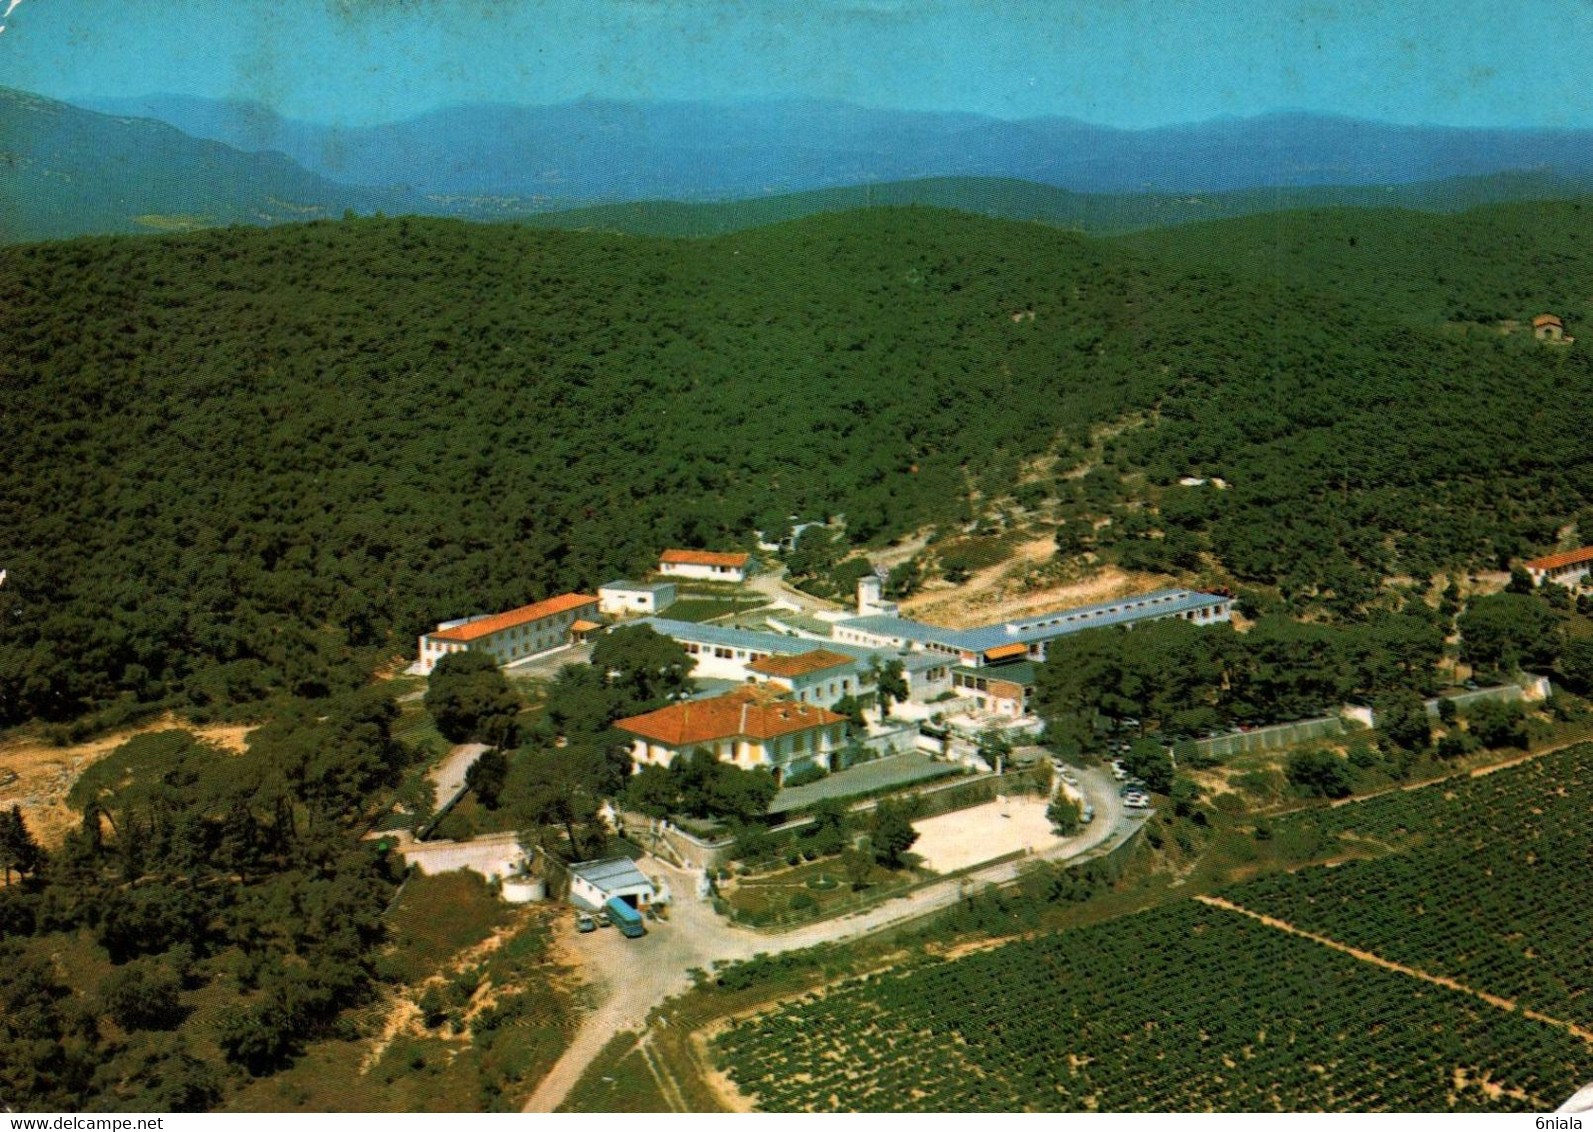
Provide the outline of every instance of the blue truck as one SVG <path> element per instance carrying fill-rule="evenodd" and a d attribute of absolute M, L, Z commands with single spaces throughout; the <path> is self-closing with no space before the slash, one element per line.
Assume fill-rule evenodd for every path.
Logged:
<path fill-rule="evenodd" d="M 605 909 L 614 925 L 627 937 L 636 938 L 646 934 L 642 916 L 638 911 L 619 897 L 609 897 L 605 903 Z"/>

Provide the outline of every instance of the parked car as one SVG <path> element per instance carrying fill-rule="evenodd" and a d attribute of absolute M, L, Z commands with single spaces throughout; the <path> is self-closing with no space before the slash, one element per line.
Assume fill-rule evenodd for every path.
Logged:
<path fill-rule="evenodd" d="M 1095 813 L 1093 805 L 1086 803 L 1082 810 L 1080 819 L 1082 824 L 1090 824 L 1093 820 Z"/>
<path fill-rule="evenodd" d="M 1123 801 L 1126 808 L 1133 809 L 1144 809 L 1150 807 L 1151 801 L 1148 795 L 1141 793 L 1132 793 L 1124 797 Z"/>
<path fill-rule="evenodd" d="M 580 933 L 589 933 L 596 930 L 597 925 L 592 916 L 582 913 L 577 915 L 576 922 L 577 931 Z"/>
<path fill-rule="evenodd" d="M 612 920 L 606 910 L 599 910 L 594 916 L 599 927 L 608 927 L 612 926 Z"/>

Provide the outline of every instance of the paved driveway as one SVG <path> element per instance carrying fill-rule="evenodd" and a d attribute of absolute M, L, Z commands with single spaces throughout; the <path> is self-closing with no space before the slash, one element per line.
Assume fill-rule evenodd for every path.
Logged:
<path fill-rule="evenodd" d="M 521 678 L 552 679 L 563 666 L 588 664 L 593 645 L 589 642 L 570 646 L 551 653 L 529 658 L 504 666 L 503 671 L 510 679 Z"/>
<path fill-rule="evenodd" d="M 825 600 L 795 589 L 784 582 L 785 568 L 781 566 L 777 569 L 760 571 L 745 583 L 745 587 L 764 595 L 772 601 L 783 601 L 795 605 L 805 612 L 831 611 L 849 608 L 843 605 Z"/>
<path fill-rule="evenodd" d="M 432 781 L 436 808 L 440 809 L 463 791 L 469 767 L 489 748 L 487 744 L 468 743 L 454 746 L 446 757 L 428 772 L 428 778 Z"/>

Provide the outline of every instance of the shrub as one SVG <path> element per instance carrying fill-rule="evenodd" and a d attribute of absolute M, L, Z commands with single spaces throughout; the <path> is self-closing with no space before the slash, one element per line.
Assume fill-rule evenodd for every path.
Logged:
<path fill-rule="evenodd" d="M 1292 753 L 1287 761 L 1286 774 L 1291 784 L 1309 796 L 1335 798 L 1347 797 L 1352 791 L 1351 775 L 1344 761 L 1330 751 L 1319 749 L 1308 749 Z"/>

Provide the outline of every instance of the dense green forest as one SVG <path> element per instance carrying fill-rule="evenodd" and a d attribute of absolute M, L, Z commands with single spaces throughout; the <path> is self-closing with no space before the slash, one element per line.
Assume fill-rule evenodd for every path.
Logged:
<path fill-rule="evenodd" d="M 0 447 L 8 456 L 0 481 L 0 722 L 66 718 L 121 700 L 166 700 L 217 712 L 279 692 L 318 697 L 354 688 L 437 618 L 499 608 L 646 567 L 661 544 L 734 547 L 789 514 L 844 515 L 852 543 L 878 542 L 925 524 L 965 522 L 1020 481 L 1025 458 L 1055 452 L 1062 471 L 1085 456 L 1098 427 L 1122 424 L 1092 476 L 1056 482 L 1057 496 L 1126 520 L 1139 500 L 1140 549 L 1167 546 L 1345 618 L 1379 576 L 1483 565 L 1546 546 L 1593 496 L 1593 382 L 1584 348 L 1555 349 L 1452 322 L 1558 311 L 1576 328 L 1593 285 L 1587 213 L 1570 203 L 1494 207 L 1452 218 L 1352 210 L 1287 214 L 1112 240 L 922 208 L 844 212 L 702 241 L 648 239 L 407 218 L 24 246 L 0 250 Z M 1162 489 L 1186 471 L 1226 477 L 1228 492 Z"/>
<path fill-rule="evenodd" d="M 1585 197 L 1589 182 L 1543 171 L 1498 173 L 1395 185 L 1271 187 L 1188 194 L 1075 192 L 1025 180 L 990 177 L 938 177 L 831 188 L 730 201 L 702 203 L 661 200 L 583 206 L 519 217 L 520 222 L 535 227 L 621 232 L 646 236 L 700 237 L 721 235 L 822 213 L 865 208 L 915 205 L 949 209 L 1017 221 L 1034 221 L 1100 236 L 1264 213 L 1313 208 L 1342 207 L 1457 212 L 1489 203 Z"/>
<path fill-rule="evenodd" d="M 410 753 L 390 735 L 397 708 L 379 691 L 368 690 L 283 712 L 253 734 L 247 753 L 230 757 L 181 730 L 151 732 L 132 739 L 77 780 L 69 797 L 83 824 L 48 858 L 35 847 L 19 819 L 10 838 L 0 838 L 8 883 L 0 887 L 0 1096 L 53 1108 L 193 1110 L 209 1108 L 245 1074 L 264 1075 L 289 1062 L 307 1042 L 331 1031 L 341 1011 L 370 997 L 385 932 L 382 918 L 403 875 L 403 864 L 359 837 L 379 808 L 372 797 L 395 785 Z M 69 948 L 93 946 L 69 986 L 49 953 L 31 941 Z M 95 991 L 90 972 L 108 967 Z M 14 867 L 27 883 L 10 883 Z"/>

